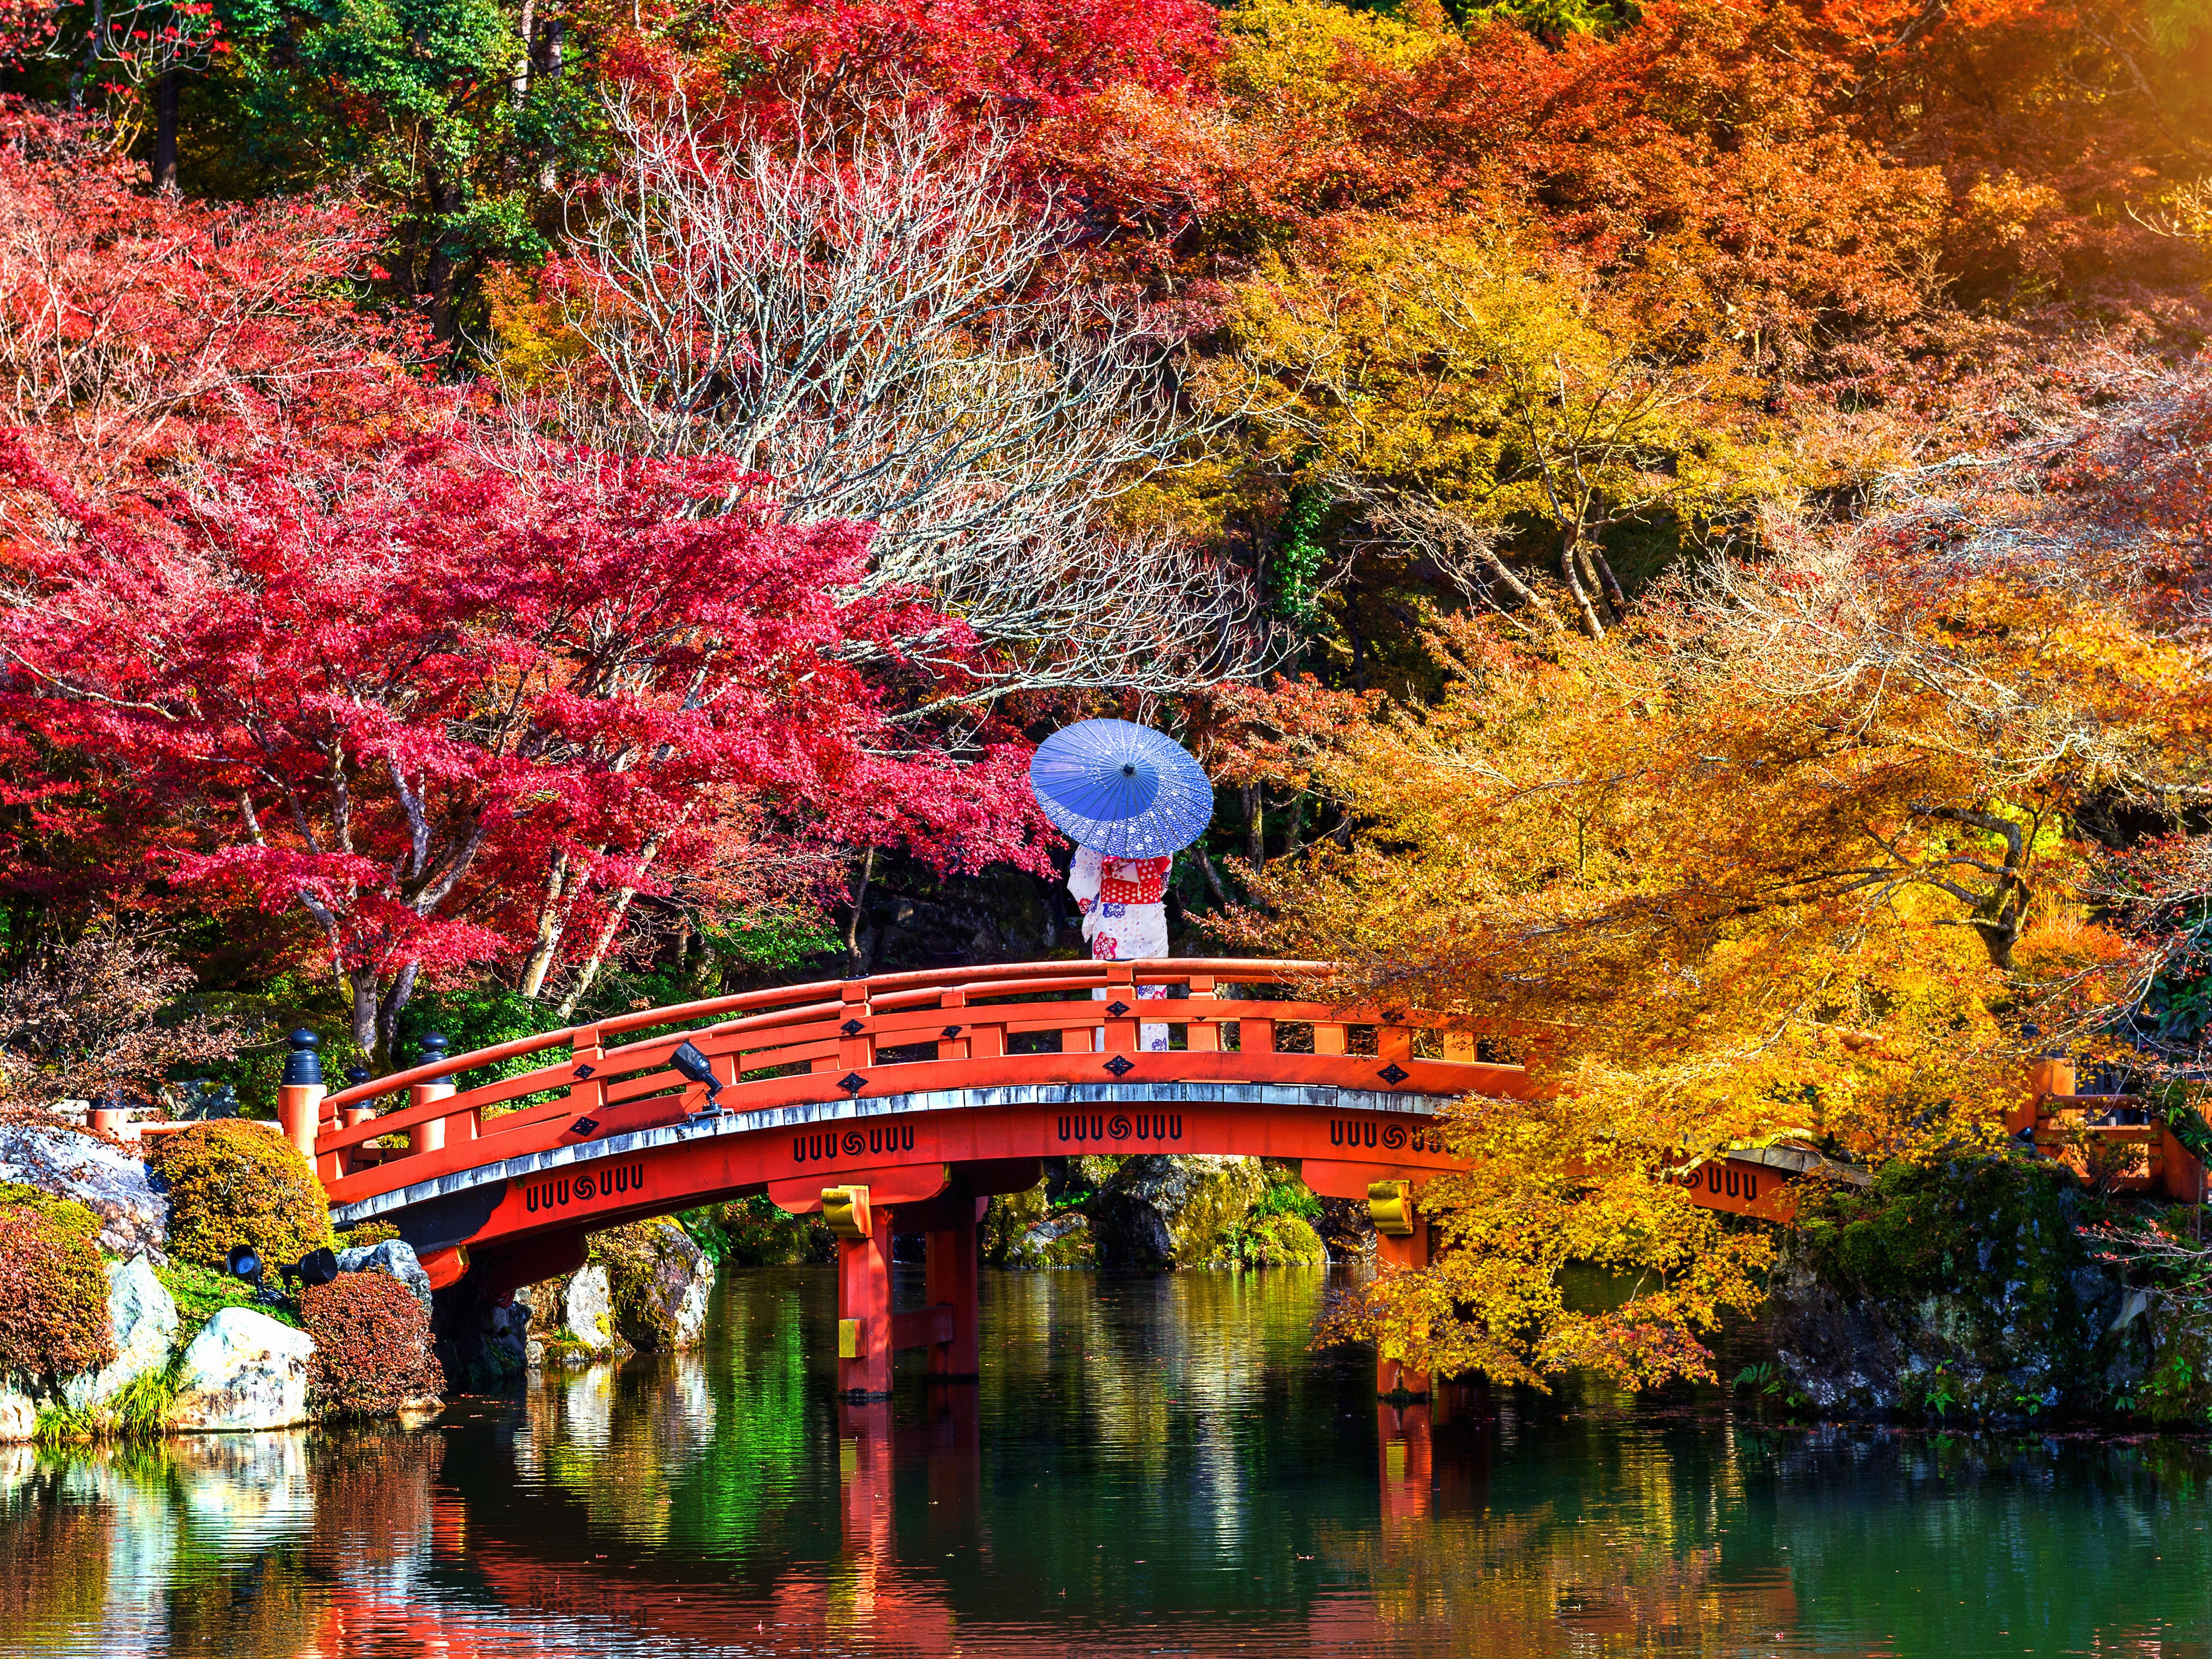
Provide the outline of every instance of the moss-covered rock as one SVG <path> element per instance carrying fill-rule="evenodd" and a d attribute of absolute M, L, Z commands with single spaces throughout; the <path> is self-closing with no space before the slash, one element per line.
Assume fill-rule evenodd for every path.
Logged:
<path fill-rule="evenodd" d="M 144 1252 L 157 1267 L 165 1260 L 167 1206 L 149 1180 L 146 1164 L 131 1152 L 70 1124 L 32 1120 L 0 1121 L 0 1188 L 80 1202 L 99 1219 L 100 1249 L 120 1257 Z"/>
<path fill-rule="evenodd" d="M 2144 1305 L 2148 1352 L 2142 1356 L 2142 1376 L 2123 1403 L 2159 1425 L 2203 1428 L 2212 1423 L 2212 1309 L 2160 1295 L 2151 1297 Z"/>
<path fill-rule="evenodd" d="M 590 1261 L 606 1271 L 613 1322 L 621 1338 L 633 1348 L 671 1350 L 695 1346 L 702 1328 L 714 1270 L 701 1248 L 673 1218 L 659 1217 L 592 1234 L 589 1246 Z"/>
<path fill-rule="evenodd" d="M 1095 1266 L 1096 1255 L 1090 1220 L 1079 1203 L 1054 1200 L 1049 1185 L 1042 1184 L 1026 1192 L 994 1197 L 979 1231 L 980 1250 L 985 1262 L 1013 1269 L 1032 1269 Z"/>
<path fill-rule="evenodd" d="M 1140 1268 L 1188 1267 L 1224 1261 L 1236 1230 L 1268 1191 L 1267 1178 L 1256 1159 L 1201 1155 L 1140 1154 L 1127 1158 L 1088 1206 L 1098 1263 L 1101 1267 Z"/>
<path fill-rule="evenodd" d="M 2005 1157 L 1920 1168 L 1890 1167 L 1868 1189 L 1836 1191 L 1808 1200 L 1769 1285 L 1771 1325 L 1784 1397 L 1826 1416 L 2016 1420 L 2133 1411 L 2155 1364 L 2159 1322 L 2129 1316 L 2130 1292 L 2117 1274 L 2094 1260 L 2075 1231 L 2086 1196 L 2059 1165 Z M 2197 1375 L 2179 1326 L 2166 1345 L 2177 1370 Z M 2136 1291 L 2136 1314 L 2148 1304 Z"/>

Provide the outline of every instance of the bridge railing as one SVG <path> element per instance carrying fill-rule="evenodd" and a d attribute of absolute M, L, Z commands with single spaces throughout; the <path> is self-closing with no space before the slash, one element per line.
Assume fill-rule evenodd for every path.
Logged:
<path fill-rule="evenodd" d="M 1420 1011 L 1353 1008 L 1293 994 L 1323 988 L 1334 971 L 1327 963 L 1173 958 L 1137 963 L 1073 961 L 902 973 L 760 991 L 623 1015 L 443 1058 L 328 1095 L 314 1143 L 317 1170 L 334 1202 L 352 1202 L 456 1171 L 617 1132 L 678 1121 L 702 1103 L 703 1089 L 672 1069 L 671 1056 L 687 1042 L 707 1057 L 720 1085 L 717 1104 L 738 1111 L 912 1090 L 1117 1074 L 1115 1055 L 1137 1055 L 1142 1024 L 1182 1029 L 1180 1075 L 1344 1082 L 1456 1094 L 1516 1088 L 1520 1068 L 1478 1057 L 1478 1036 Z M 452 1077 L 533 1054 L 545 1060 L 522 1073 L 456 1091 Z"/>

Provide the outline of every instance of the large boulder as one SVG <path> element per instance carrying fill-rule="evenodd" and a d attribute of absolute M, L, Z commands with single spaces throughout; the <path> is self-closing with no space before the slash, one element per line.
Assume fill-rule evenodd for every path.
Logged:
<path fill-rule="evenodd" d="M 1266 1173 L 1255 1158 L 1201 1155 L 1140 1154 L 1123 1159 L 1088 1205 L 1097 1263 L 1101 1267 L 1146 1268 L 1195 1266 L 1221 1259 L 1223 1243 L 1268 1189 Z"/>
<path fill-rule="evenodd" d="M 180 1324 L 174 1300 L 155 1275 L 144 1255 L 107 1266 L 110 1323 L 117 1356 L 108 1366 L 68 1379 L 62 1388 L 63 1399 L 72 1409 L 81 1411 L 104 1407 L 142 1376 L 166 1366 Z"/>
<path fill-rule="evenodd" d="M 305 1334 L 254 1310 L 230 1306 L 217 1312 L 185 1350 L 171 1425 L 179 1431 L 240 1431 L 285 1428 L 307 1421 L 310 1362 L 314 1345 Z"/>
<path fill-rule="evenodd" d="M 145 1164 L 137 1157 L 87 1132 L 57 1123 L 0 1121 L 0 1182 L 21 1183 L 84 1205 L 100 1220 L 99 1246 L 106 1254 L 124 1257 L 143 1254 L 156 1264 L 165 1263 L 167 1201 L 149 1182 Z"/>
<path fill-rule="evenodd" d="M 515 1306 L 529 1310 L 525 1344 L 527 1364 L 584 1364 L 615 1355 L 622 1343 L 615 1322 L 612 1293 L 606 1267 L 591 1261 L 576 1272 L 532 1285 L 515 1292 Z"/>
<path fill-rule="evenodd" d="M 677 1350 L 696 1346 L 702 1328 L 714 1274 L 713 1263 L 681 1224 L 665 1217 L 632 1224 L 594 1234 L 590 1240 L 590 1262 L 605 1268 L 616 1334 L 629 1346 L 641 1350 Z"/>
<path fill-rule="evenodd" d="M 1080 1211 L 1065 1210 L 1036 1218 L 1007 1242 L 1002 1255 L 1003 1266 L 1016 1269 L 1036 1269 L 1093 1266 L 1097 1257 L 1090 1221 Z"/>
<path fill-rule="evenodd" d="M 0 1443 L 29 1442 L 35 1437 L 39 1406 L 34 1398 L 14 1387 L 15 1379 L 0 1378 Z"/>
<path fill-rule="evenodd" d="M 2201 1424 L 2212 1408 L 2212 1391 L 2193 1387 L 2201 1365 L 2212 1364 L 2212 1322 L 2133 1287 L 2094 1257 L 2076 1230 L 2085 1198 L 2060 1169 L 2007 1158 L 1935 1167 L 1886 1169 L 1869 1191 L 1839 1190 L 1807 1203 L 1768 1282 L 1768 1321 L 1776 1357 L 1768 1392 L 1796 1408 L 1829 1417 L 2027 1424 L 2114 1413 Z"/>
<path fill-rule="evenodd" d="M 422 1266 L 412 1247 L 402 1240 L 392 1239 L 369 1245 L 349 1248 L 337 1252 L 337 1260 L 340 1273 L 381 1273 L 398 1280 L 415 1296 L 428 1316 L 434 1309 L 434 1291 L 426 1270 Z"/>

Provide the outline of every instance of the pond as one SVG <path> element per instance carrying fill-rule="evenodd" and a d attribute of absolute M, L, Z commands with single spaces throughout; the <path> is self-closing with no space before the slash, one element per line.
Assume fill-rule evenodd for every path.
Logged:
<path fill-rule="evenodd" d="M 1434 1411 L 1378 1407 L 1365 1355 L 1308 1353 L 1307 1332 L 1333 1269 L 1117 1279 L 1077 1273 L 984 1275 L 981 1382 L 931 1390 L 908 1360 L 890 1406 L 854 1410 L 831 1397 L 834 1284 L 827 1268 L 726 1274 L 701 1354 L 546 1376 L 518 1402 L 463 1401 L 432 1429 L 218 1437 L 95 1453 L 0 1447 L 0 1654 L 263 1656 L 1028 1655 L 2212 1654 L 2212 1452 L 2198 1439 L 1979 1439 L 1758 1425 L 1714 1401 L 1662 1409 L 1599 1390 L 1447 1399 Z"/>

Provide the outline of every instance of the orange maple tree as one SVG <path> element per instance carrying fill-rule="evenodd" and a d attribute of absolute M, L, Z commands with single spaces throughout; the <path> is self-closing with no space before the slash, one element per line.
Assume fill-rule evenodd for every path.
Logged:
<path fill-rule="evenodd" d="M 2200 622 L 2207 483 L 2177 441 L 2203 433 L 2212 376 L 2139 372 L 2120 402 L 2060 432 L 1896 489 L 1887 508 L 1847 535 L 1771 527 L 1762 557 L 1710 561 L 1666 585 L 1609 641 L 1522 635 L 1491 618 L 1438 620 L 1431 639 L 1455 676 L 1442 703 L 1346 726 L 1336 744 L 1309 746 L 1325 785 L 1358 816 L 1354 835 L 1250 875 L 1271 915 L 1246 921 L 1245 936 L 1291 953 L 1345 961 L 1358 1000 L 1430 1008 L 1518 1047 L 1541 1084 L 1536 1101 L 1468 1100 L 1448 1121 L 1471 1170 L 1423 1190 L 1445 1250 L 1426 1270 L 1385 1275 L 1334 1313 L 1332 1334 L 1380 1337 L 1417 1364 L 1526 1382 L 1585 1364 L 1635 1383 L 1710 1372 L 1703 1338 L 1728 1309 L 1753 1306 L 1773 1243 L 1764 1231 L 1694 1208 L 1673 1176 L 1725 1149 L 1788 1139 L 1861 1164 L 1992 1148 L 2035 1038 L 2025 1029 L 2054 998 L 2109 1018 L 2128 990 L 2132 946 L 2087 902 L 2106 863 L 2093 828 L 2118 802 L 2171 812 L 2211 786 L 2212 668 Z M 1571 1307 L 1558 1270 L 1574 1259 L 1614 1269 L 1632 1290 L 1607 1311 Z"/>

